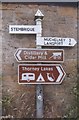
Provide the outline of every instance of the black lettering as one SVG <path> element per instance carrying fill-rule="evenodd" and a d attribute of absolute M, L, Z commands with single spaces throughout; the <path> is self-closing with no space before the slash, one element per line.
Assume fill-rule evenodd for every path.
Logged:
<path fill-rule="evenodd" d="M 11 31 L 13 31 L 13 28 L 11 28 Z"/>
<path fill-rule="evenodd" d="M 15 31 L 17 31 L 15 27 L 14 30 Z"/>
<path fill-rule="evenodd" d="M 44 38 L 44 40 L 49 40 L 46 38 Z"/>
<path fill-rule="evenodd" d="M 34 27 L 32 30 L 34 31 Z"/>
<path fill-rule="evenodd" d="M 69 45 L 71 45 L 71 39 L 69 39 Z"/>

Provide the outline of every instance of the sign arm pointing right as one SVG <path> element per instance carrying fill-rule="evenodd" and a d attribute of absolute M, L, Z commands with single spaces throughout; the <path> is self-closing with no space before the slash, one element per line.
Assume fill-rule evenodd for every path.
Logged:
<path fill-rule="evenodd" d="M 54 37 L 41 37 L 38 39 L 37 40 L 36 44 L 42 46 L 60 46 L 63 47 L 61 46 L 65 47 L 63 46 L 70 47 L 74 47 L 76 44 L 77 43 L 75 39 L 73 38 L 68 38 Z"/>

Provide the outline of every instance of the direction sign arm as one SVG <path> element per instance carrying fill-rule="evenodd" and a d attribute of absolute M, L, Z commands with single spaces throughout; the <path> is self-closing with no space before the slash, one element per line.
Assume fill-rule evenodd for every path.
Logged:
<path fill-rule="evenodd" d="M 75 39 L 73 38 L 68 38 L 54 37 L 40 37 L 40 42 L 38 38 L 37 40 L 37 45 L 44 46 L 62 46 L 65 47 L 63 46 L 70 47 L 74 47 L 76 44 L 77 43 Z"/>

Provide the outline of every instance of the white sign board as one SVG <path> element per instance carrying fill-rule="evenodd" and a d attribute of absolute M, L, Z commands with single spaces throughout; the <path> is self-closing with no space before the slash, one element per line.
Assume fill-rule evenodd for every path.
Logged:
<path fill-rule="evenodd" d="M 40 37 L 37 39 L 37 43 L 35 44 L 42 46 L 70 46 L 68 47 L 72 46 L 71 47 L 75 45 L 77 42 L 76 43 L 75 39 L 71 38 L 67 38 L 53 37 Z"/>
<path fill-rule="evenodd" d="M 41 33 L 41 29 L 39 25 L 9 25 L 9 33 L 12 34 L 34 34 Z"/>

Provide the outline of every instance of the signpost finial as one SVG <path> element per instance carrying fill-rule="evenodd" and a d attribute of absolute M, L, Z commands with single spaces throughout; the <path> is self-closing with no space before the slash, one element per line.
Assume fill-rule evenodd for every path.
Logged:
<path fill-rule="evenodd" d="M 35 15 L 35 18 L 39 18 L 43 19 L 44 16 L 42 12 L 38 9 Z"/>

